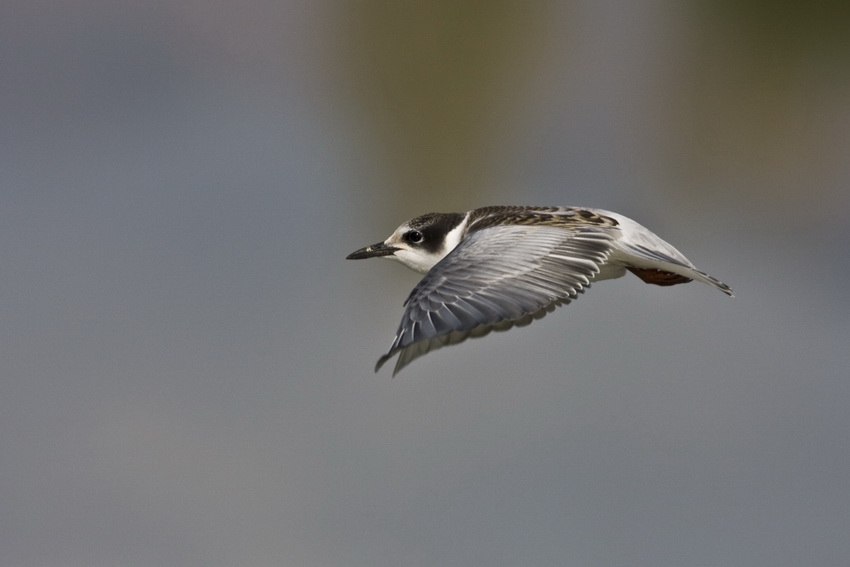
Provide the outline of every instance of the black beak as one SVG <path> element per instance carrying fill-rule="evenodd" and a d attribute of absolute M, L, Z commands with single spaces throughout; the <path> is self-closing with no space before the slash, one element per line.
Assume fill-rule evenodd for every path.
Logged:
<path fill-rule="evenodd" d="M 385 243 L 381 242 L 376 244 L 362 248 L 348 255 L 345 259 L 362 259 L 374 257 L 390 256 L 396 252 L 398 248 L 384 244 Z"/>

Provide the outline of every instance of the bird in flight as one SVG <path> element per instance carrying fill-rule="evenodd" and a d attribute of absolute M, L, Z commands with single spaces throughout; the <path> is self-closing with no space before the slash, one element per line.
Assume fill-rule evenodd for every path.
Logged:
<path fill-rule="evenodd" d="M 574 299 L 594 282 L 621 277 L 629 271 L 648 284 L 669 286 L 698 280 L 732 296 L 731 287 L 697 268 L 674 247 L 638 223 L 622 215 L 600 209 L 568 207 L 492 206 L 461 213 L 429 213 L 404 222 L 385 241 L 352 252 L 346 259 L 391 258 L 424 275 L 405 301 L 402 319 L 390 350 L 376 363 L 375 372 L 394 356 L 398 355 L 393 376 L 415 359 L 433 350 L 498 331 L 526 325 Z"/>

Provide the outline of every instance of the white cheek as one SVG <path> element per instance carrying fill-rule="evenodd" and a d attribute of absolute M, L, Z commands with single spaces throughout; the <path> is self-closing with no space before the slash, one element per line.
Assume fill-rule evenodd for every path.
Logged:
<path fill-rule="evenodd" d="M 394 255 L 389 257 L 397 260 L 409 268 L 423 274 L 429 271 L 432 266 L 438 262 L 440 258 L 436 258 L 429 256 L 425 256 L 416 252 L 402 249 L 397 251 Z"/>
<path fill-rule="evenodd" d="M 468 221 L 468 214 L 467 218 L 447 234 L 444 241 L 444 251 L 446 255 L 454 249 L 462 240 Z"/>

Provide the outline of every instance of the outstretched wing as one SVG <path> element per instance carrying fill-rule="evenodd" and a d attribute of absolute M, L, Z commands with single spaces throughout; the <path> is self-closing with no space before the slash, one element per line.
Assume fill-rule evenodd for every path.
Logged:
<path fill-rule="evenodd" d="M 388 353 L 377 362 L 376 372 L 394 355 L 399 354 L 393 375 L 415 359 L 440 347 L 457 344 L 469 338 L 528 324 L 534 319 L 542 317 L 559 305 L 566 304 L 586 289 L 612 251 L 613 239 L 609 231 L 601 228 L 581 225 L 572 227 L 499 225 L 473 232 L 429 271 L 413 290 L 405 303 L 405 309 L 394 341 Z"/>

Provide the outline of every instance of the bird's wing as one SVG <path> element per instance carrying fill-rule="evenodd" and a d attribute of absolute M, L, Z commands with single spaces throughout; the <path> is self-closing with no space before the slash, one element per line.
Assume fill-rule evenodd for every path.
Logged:
<path fill-rule="evenodd" d="M 480 337 L 489 333 L 527 324 L 553 310 L 556 306 L 568 303 L 590 285 L 590 281 L 600 270 L 613 248 L 613 238 L 609 229 L 579 225 L 569 227 L 500 225 L 476 231 L 467 236 L 453 251 L 431 269 L 413 290 L 405 303 L 405 309 L 394 341 L 388 353 L 377 362 L 376 371 L 394 355 L 399 354 L 393 375 L 416 358 L 438 348 L 459 343 L 470 337 Z"/>
<path fill-rule="evenodd" d="M 668 271 L 691 279 L 700 281 L 718 289 L 729 296 L 733 296 L 732 289 L 726 284 L 714 277 L 698 269 L 674 247 L 644 228 L 640 240 L 634 238 L 631 234 L 619 240 L 618 252 L 625 253 L 621 258 L 619 253 L 614 260 L 624 260 L 627 265 L 650 268 Z"/>

